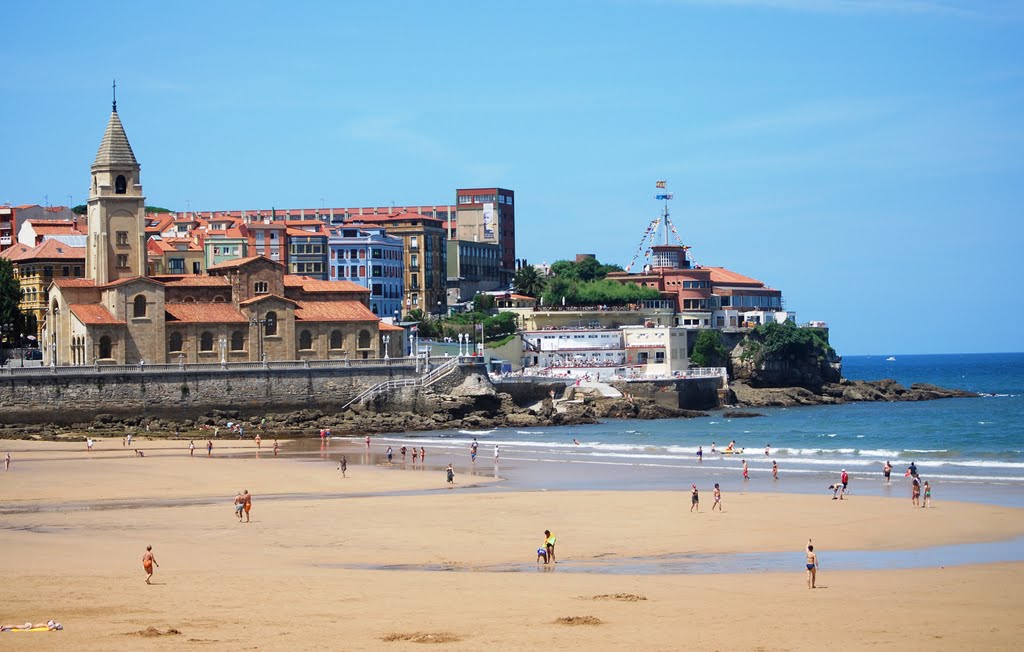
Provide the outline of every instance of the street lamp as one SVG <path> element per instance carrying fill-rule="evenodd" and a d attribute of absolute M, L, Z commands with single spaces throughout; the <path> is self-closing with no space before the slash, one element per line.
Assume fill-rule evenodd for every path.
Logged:
<path fill-rule="evenodd" d="M 384 360 L 389 360 L 389 345 L 391 340 L 390 335 L 385 334 L 381 337 L 384 349 Z"/>
<path fill-rule="evenodd" d="M 219 344 L 221 353 L 221 365 L 226 367 L 226 358 L 227 340 L 225 336 L 221 336 L 219 340 Z"/>
<path fill-rule="evenodd" d="M 258 344 L 258 352 L 259 360 L 264 363 L 266 362 L 266 356 L 264 350 L 264 329 L 268 326 L 273 327 L 274 323 L 274 319 L 272 317 L 268 318 L 254 318 L 249 320 L 249 324 L 252 326 L 257 326 Z"/>
<path fill-rule="evenodd" d="M 185 359 L 185 354 L 183 353 L 179 353 L 178 357 L 179 363 L 179 367 L 182 371 L 184 369 Z"/>

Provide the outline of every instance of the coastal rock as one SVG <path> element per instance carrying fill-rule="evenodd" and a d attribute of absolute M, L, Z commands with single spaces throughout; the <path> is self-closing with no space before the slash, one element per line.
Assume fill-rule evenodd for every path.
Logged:
<path fill-rule="evenodd" d="M 945 398 L 960 398 L 977 397 L 975 393 L 957 389 L 944 388 L 929 384 L 914 384 L 908 389 L 890 378 L 876 381 L 854 381 L 843 379 L 839 383 L 824 384 L 819 392 L 814 392 L 802 387 L 779 387 L 763 388 L 753 387 L 743 382 L 733 382 L 730 387 L 736 398 L 735 404 L 744 407 L 763 407 L 774 406 L 789 407 L 801 405 L 807 405 L 881 401 L 885 402 L 933 400 Z"/>
<path fill-rule="evenodd" d="M 746 418 L 763 417 L 764 415 L 760 413 L 754 412 L 728 411 L 722 413 L 722 417 L 730 419 L 742 418 Z"/>

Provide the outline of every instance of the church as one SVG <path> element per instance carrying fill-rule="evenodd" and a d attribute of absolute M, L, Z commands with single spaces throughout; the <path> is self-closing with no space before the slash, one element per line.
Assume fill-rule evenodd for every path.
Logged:
<path fill-rule="evenodd" d="M 140 179 L 140 168 L 119 117 L 116 100 L 92 168 L 88 203 L 85 278 L 56 278 L 49 287 L 41 347 L 46 365 L 93 365 L 175 363 L 219 363 L 332 359 L 343 360 L 401 357 L 403 348 L 402 328 L 381 321 L 369 308 L 369 289 L 349 281 L 325 281 L 286 273 L 285 265 L 258 255 L 211 266 L 204 275 L 148 276 L 145 224 L 145 200 Z"/>

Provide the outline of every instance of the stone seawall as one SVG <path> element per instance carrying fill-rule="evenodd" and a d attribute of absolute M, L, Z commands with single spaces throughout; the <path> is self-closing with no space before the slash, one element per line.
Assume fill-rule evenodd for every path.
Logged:
<path fill-rule="evenodd" d="M 212 410 L 237 410 L 243 416 L 256 416 L 268 412 L 283 412 L 312 408 L 327 412 L 339 409 L 366 388 L 383 381 L 415 378 L 413 367 L 389 366 L 382 367 L 264 369 L 239 369 L 167 372 L 94 373 L 92 369 L 83 369 L 81 373 L 63 373 L 56 375 L 9 376 L 0 378 L 0 423 L 45 423 L 68 424 L 90 421 L 98 414 L 109 414 L 117 418 L 145 416 L 180 419 L 194 418 Z"/>
<path fill-rule="evenodd" d="M 610 383 L 621 392 L 629 392 L 635 397 L 653 400 L 655 405 L 669 409 L 704 410 L 720 407 L 720 395 L 719 391 L 722 387 L 722 379 L 717 377 L 706 378 L 674 379 Z"/>

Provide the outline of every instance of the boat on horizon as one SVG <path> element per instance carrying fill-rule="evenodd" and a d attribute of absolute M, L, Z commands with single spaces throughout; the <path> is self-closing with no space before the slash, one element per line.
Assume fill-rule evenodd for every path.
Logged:
<path fill-rule="evenodd" d="M 896 357 L 892 356 L 890 356 L 886 358 L 886 361 L 896 361 Z"/>

